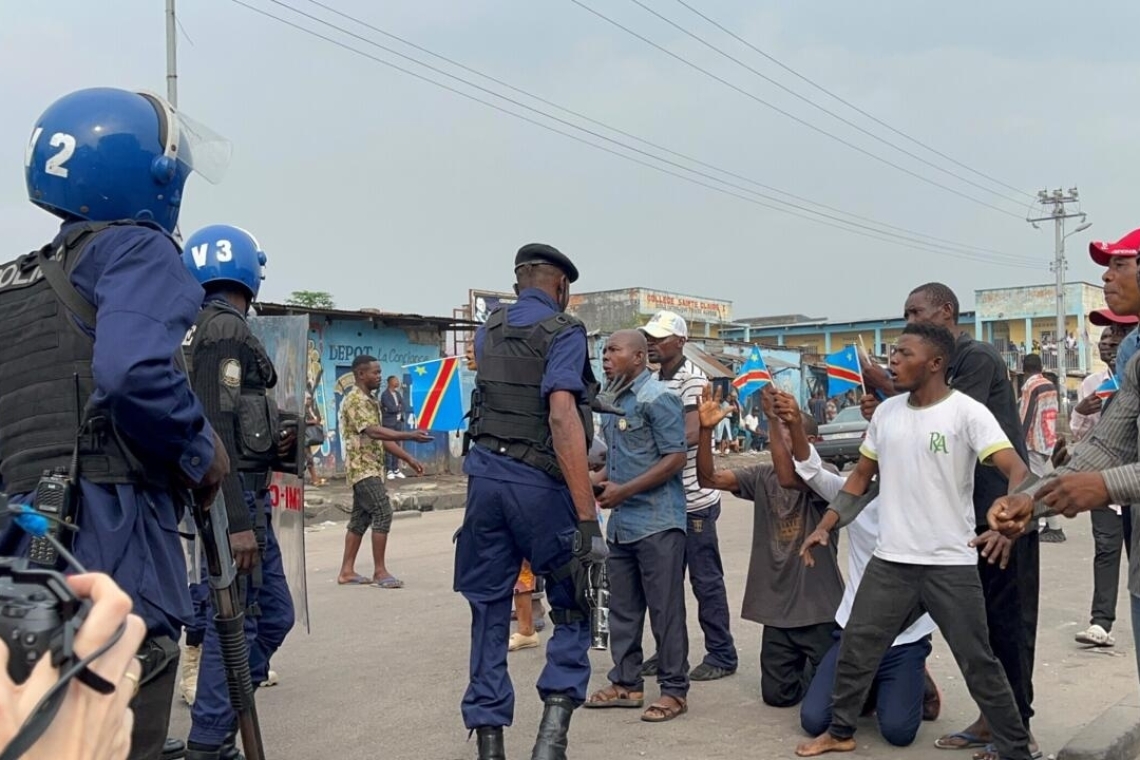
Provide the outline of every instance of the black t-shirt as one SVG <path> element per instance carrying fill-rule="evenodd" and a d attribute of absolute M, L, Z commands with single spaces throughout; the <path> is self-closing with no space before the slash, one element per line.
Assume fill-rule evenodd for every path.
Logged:
<path fill-rule="evenodd" d="M 964 333 L 957 339 L 955 354 L 947 373 L 947 379 L 950 386 L 985 405 L 993 415 L 1023 461 L 1028 460 L 1014 389 L 1009 379 L 1007 366 L 999 353 L 991 344 L 977 341 Z M 995 467 L 978 464 L 975 471 L 974 500 L 976 522 L 979 529 L 987 525 L 986 515 L 993 502 L 1008 492 L 1008 481 Z"/>

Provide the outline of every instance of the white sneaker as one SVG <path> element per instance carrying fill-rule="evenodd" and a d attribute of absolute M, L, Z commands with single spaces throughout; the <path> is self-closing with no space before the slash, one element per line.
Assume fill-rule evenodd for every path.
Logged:
<path fill-rule="evenodd" d="M 260 687 L 271 687 L 276 685 L 280 682 L 278 675 L 275 670 L 269 669 L 266 680 L 260 683 Z"/>
<path fill-rule="evenodd" d="M 201 654 L 202 650 L 201 646 L 184 646 L 181 665 L 182 673 L 180 688 L 181 695 L 186 704 L 193 705 L 196 698 L 197 683 L 199 674 Z"/>
<path fill-rule="evenodd" d="M 509 651 L 516 651 L 521 649 L 538 647 L 541 642 L 537 633 L 527 636 L 516 632 L 511 634 L 508 647 Z"/>
<path fill-rule="evenodd" d="M 1101 626 L 1094 624 L 1087 629 L 1076 634 L 1074 639 L 1079 643 L 1099 647 L 1112 647 L 1115 643 L 1114 637 Z"/>
<path fill-rule="evenodd" d="M 407 477 L 406 476 L 402 471 L 395 471 L 394 476 L 397 478 L 403 479 Z"/>
<path fill-rule="evenodd" d="M 396 472 L 390 470 L 387 474 L 387 480 L 392 480 L 397 477 L 397 476 Z"/>

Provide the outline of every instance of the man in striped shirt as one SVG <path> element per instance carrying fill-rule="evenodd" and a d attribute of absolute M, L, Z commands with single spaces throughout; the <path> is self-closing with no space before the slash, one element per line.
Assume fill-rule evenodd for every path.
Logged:
<path fill-rule="evenodd" d="M 1074 448 L 1068 461 L 1049 476 L 1022 493 L 997 499 L 989 512 L 989 526 L 1011 536 L 1018 536 L 1038 518 L 1051 514 L 1062 514 L 1069 517 L 1113 504 L 1130 505 L 1140 504 L 1140 469 L 1137 424 L 1140 413 L 1139 365 L 1135 359 L 1135 331 L 1122 341 L 1117 357 L 1119 390 L 1105 406 L 1100 419 L 1087 438 Z M 1107 268 L 1103 276 L 1106 304 L 1117 314 L 1140 315 L 1140 288 L 1137 258 L 1140 253 L 1140 232 L 1139 228 L 1115 243 L 1090 242 L 1090 253 L 1095 261 Z M 1140 667 L 1140 554 L 1136 551 L 1140 532 L 1132 531 L 1128 579 L 1134 635 Z M 1121 359 L 1127 357 L 1126 350 L 1132 353 L 1122 368 Z"/>
<path fill-rule="evenodd" d="M 1111 632 L 1116 616 L 1122 548 L 1127 548 L 1120 505 L 1111 506 L 1090 512 L 1095 551 L 1094 560 L 1094 584 L 1089 627 L 1077 633 L 1074 638 L 1079 644 L 1101 647 L 1110 647 L 1116 644 Z M 1114 373 L 1108 368 L 1114 365 L 1120 341 L 1137 322 L 1137 316 L 1119 316 L 1106 307 L 1089 312 L 1089 323 L 1104 327 L 1098 342 L 1098 351 L 1107 368 L 1091 374 L 1082 381 L 1079 393 L 1080 401 L 1070 416 L 1070 430 L 1075 444 L 1086 439 L 1101 416 L 1103 401 L 1097 391 Z"/>
<path fill-rule="evenodd" d="M 641 330 L 646 336 L 650 363 L 659 366 L 657 377 L 668 385 L 670 390 L 680 395 L 684 406 L 687 451 L 687 460 L 682 474 L 687 504 L 686 566 L 693 592 L 698 604 L 698 619 L 704 635 L 706 654 L 702 662 L 691 671 L 690 679 L 696 681 L 715 680 L 734 674 L 738 665 L 738 658 L 729 624 L 730 618 L 716 527 L 721 508 L 719 491 L 699 488 L 696 470 L 696 457 L 700 426 L 697 411 L 707 379 L 705 373 L 684 356 L 683 350 L 688 334 L 686 321 L 673 311 L 659 311 Z M 643 675 L 654 675 L 658 662 L 655 655 L 644 664 Z"/>

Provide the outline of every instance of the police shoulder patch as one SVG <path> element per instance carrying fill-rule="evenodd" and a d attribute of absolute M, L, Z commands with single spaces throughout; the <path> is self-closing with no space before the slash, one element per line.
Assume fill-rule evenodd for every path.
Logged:
<path fill-rule="evenodd" d="M 228 359 L 222 364 L 221 371 L 221 380 L 223 384 L 228 387 L 235 388 L 240 387 L 242 372 L 240 362 L 235 359 Z"/>

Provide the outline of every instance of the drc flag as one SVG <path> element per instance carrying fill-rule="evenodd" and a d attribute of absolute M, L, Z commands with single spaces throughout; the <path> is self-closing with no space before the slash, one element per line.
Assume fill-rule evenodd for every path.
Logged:
<path fill-rule="evenodd" d="M 731 383 L 738 391 L 739 398 L 743 400 L 747 399 L 754 393 L 760 390 L 768 383 L 772 382 L 772 377 L 763 360 L 758 348 L 753 346 L 748 359 L 741 368 L 740 374 Z"/>
<path fill-rule="evenodd" d="M 848 346 L 842 350 L 826 356 L 828 384 L 828 397 L 834 397 L 863 386 L 863 379 L 860 362 L 854 346 Z"/>
<path fill-rule="evenodd" d="M 404 367 L 409 373 L 412 379 L 410 398 L 412 407 L 416 412 L 416 428 L 421 430 L 454 431 L 462 428 L 464 415 L 461 385 L 459 375 L 460 357 L 450 357 L 438 360 L 408 365 Z"/>
<path fill-rule="evenodd" d="M 1116 377 L 1110 372 L 1108 377 L 1094 392 L 1096 397 L 1102 400 L 1106 400 L 1115 394 L 1119 389 L 1119 383 Z"/>

